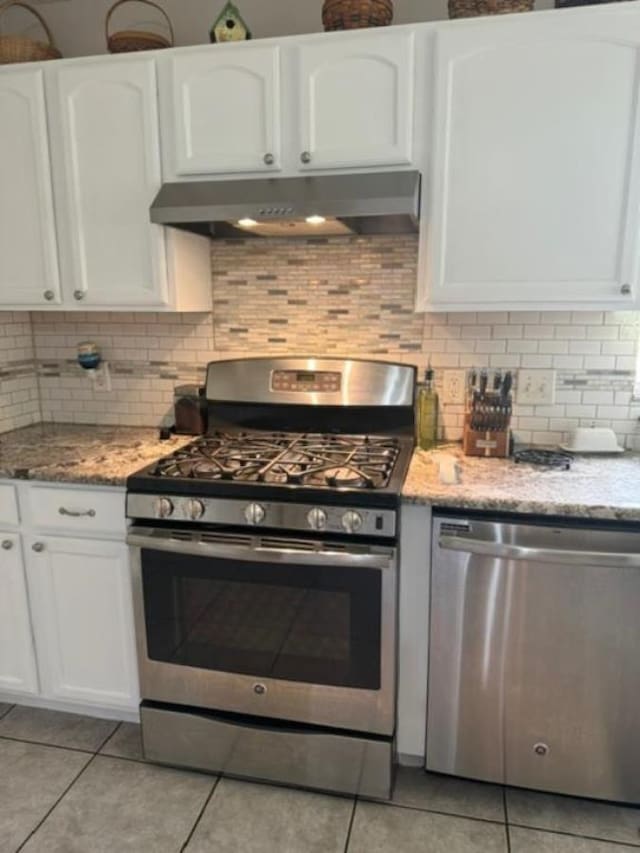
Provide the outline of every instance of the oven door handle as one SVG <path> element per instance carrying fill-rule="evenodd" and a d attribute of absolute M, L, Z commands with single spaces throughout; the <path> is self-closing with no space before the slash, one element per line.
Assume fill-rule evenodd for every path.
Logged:
<path fill-rule="evenodd" d="M 127 535 L 127 544 L 133 547 L 171 553 L 249 561 L 272 562 L 304 566 L 325 565 L 352 567 L 361 567 L 384 570 L 394 568 L 396 553 L 393 548 L 369 552 L 363 550 L 353 551 L 331 551 L 330 546 L 325 550 L 319 549 L 314 551 L 300 550 L 295 548 L 275 547 L 260 544 L 261 540 L 256 537 L 255 544 L 244 544 L 204 541 L 200 539 L 187 540 L 175 538 L 154 536 L 152 532 L 139 532 L 134 529 Z"/>

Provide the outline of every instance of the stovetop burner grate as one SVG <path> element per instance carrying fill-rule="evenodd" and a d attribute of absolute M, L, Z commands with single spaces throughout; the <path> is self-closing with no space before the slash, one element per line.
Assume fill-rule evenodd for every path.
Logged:
<path fill-rule="evenodd" d="M 387 486 L 400 450 L 398 441 L 394 437 L 315 434 L 311 433 L 247 432 L 217 432 L 203 437 L 159 461 L 151 471 L 152 477 L 245 482 L 309 486 L 332 488 L 379 489 Z"/>
<path fill-rule="evenodd" d="M 570 470 L 574 458 L 571 454 L 560 451 L 540 449 L 536 448 L 527 448 L 517 451 L 514 455 L 514 462 L 541 466 L 555 469 Z"/>

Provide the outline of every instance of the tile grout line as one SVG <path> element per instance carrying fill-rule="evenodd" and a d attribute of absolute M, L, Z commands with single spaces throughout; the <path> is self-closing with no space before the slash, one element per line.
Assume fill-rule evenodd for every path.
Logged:
<path fill-rule="evenodd" d="M 631 841 L 623 841 L 606 838 L 601 836 L 583 835 L 565 830 L 555 829 L 550 829 L 546 827 L 535 826 L 517 823 L 509 823 L 510 828 L 524 829 L 528 831 L 538 832 L 550 835 L 559 835 L 565 837 L 599 842 L 629 848 L 640 848 L 640 843 Z"/>
<path fill-rule="evenodd" d="M 9 704 L 5 711 L 1 713 L 0 714 L 0 720 L 1 720 L 9 714 L 11 710 L 16 707 L 14 704 Z"/>
<path fill-rule="evenodd" d="M 343 853 L 348 853 L 348 849 L 350 844 L 353 826 L 355 818 L 355 814 L 358 801 L 358 797 L 355 795 L 353 802 L 351 814 L 346 837 L 345 841 L 345 845 Z"/>
<path fill-rule="evenodd" d="M 461 812 L 445 811 L 435 809 L 404 804 L 392 801 L 384 802 L 386 801 L 369 800 L 363 799 L 362 802 L 371 802 L 386 807 L 390 807 L 402 809 L 409 811 L 415 811 L 467 820 L 500 826 L 504 825 L 505 821 L 469 815 Z"/>
<path fill-rule="evenodd" d="M 24 738 L 20 738 L 0 733 L 0 740 L 5 740 L 13 742 L 30 744 L 55 749 L 94 756 L 97 754 L 94 750 L 86 749 L 75 747 L 65 746 L 58 744 L 54 744 L 41 741 L 29 740 Z"/>
<path fill-rule="evenodd" d="M 505 827 L 507 847 L 507 853 L 511 853 L 511 846 L 510 831 L 508 817 L 507 794 L 506 787 L 502 788 L 503 807 L 505 822 Z"/>
<path fill-rule="evenodd" d="M 99 755 L 101 751 L 106 745 L 113 736 L 118 732 L 122 725 L 122 721 L 119 721 L 109 735 L 107 735 L 96 750 L 95 749 L 94 755 Z"/>
<path fill-rule="evenodd" d="M 94 761 L 98 753 L 94 753 L 90 759 L 73 779 L 38 823 L 20 845 L 16 849 L 15 853 L 20 853 L 29 841 L 37 832 L 80 778 Z"/>
<path fill-rule="evenodd" d="M 206 809 L 210 802 L 220 782 L 222 777 L 218 776 L 214 781 L 211 790 L 198 814 L 190 831 L 185 841 L 180 849 L 180 853 L 184 853 L 193 837 Z"/>

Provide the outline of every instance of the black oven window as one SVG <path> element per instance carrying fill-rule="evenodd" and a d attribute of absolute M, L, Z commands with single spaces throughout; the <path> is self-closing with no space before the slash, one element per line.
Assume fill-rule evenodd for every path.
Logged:
<path fill-rule="evenodd" d="M 142 571 L 148 655 L 153 660 L 219 671 L 327 685 L 372 689 L 380 688 L 381 578 L 378 569 L 294 566 L 222 560 L 142 550 Z"/>

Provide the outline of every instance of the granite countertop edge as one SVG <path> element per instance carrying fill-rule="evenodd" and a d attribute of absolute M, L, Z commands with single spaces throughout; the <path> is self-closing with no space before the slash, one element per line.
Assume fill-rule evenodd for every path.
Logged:
<path fill-rule="evenodd" d="M 401 495 L 401 503 L 452 509 L 621 521 L 640 522 L 640 453 L 630 452 L 616 458 L 576 459 L 570 472 L 540 470 L 527 465 L 516 465 L 509 459 L 465 458 L 459 446 L 446 446 L 428 452 L 415 450 Z M 7 480 L 124 488 L 131 475 L 193 440 L 193 436 L 177 436 L 160 442 L 157 428 L 116 427 L 58 424 L 38 424 L 0 435 L 0 479 Z M 442 483 L 438 471 L 443 457 L 457 469 L 459 482 L 449 485 Z"/>
<path fill-rule="evenodd" d="M 608 521 L 640 522 L 640 453 L 631 451 L 619 456 L 597 456 L 575 457 L 570 471 L 542 469 L 523 464 L 516 465 L 512 459 L 489 459 L 464 456 L 459 446 L 449 446 L 427 451 L 415 450 L 400 498 L 404 505 L 423 505 L 435 508 L 469 510 Z M 446 456 L 449 469 L 453 463 L 457 470 L 458 482 L 447 484 L 440 480 L 440 463 Z"/>
<path fill-rule="evenodd" d="M 602 506 L 601 505 L 553 503 L 530 501 L 520 501 L 508 498 L 500 499 L 479 496 L 478 498 L 453 496 L 447 497 L 438 494 L 428 495 L 415 495 L 402 493 L 402 503 L 406 505 L 421 505 L 445 509 L 464 509 L 488 512 L 495 512 L 555 517 L 591 518 L 601 520 L 640 521 L 640 507 Z"/>
<path fill-rule="evenodd" d="M 45 423 L 25 427 L 0 435 L 0 480 L 12 480 L 18 482 L 39 482 L 124 488 L 131 475 L 194 440 L 194 436 L 174 436 L 166 440 L 159 440 L 159 429 L 150 427 L 116 427 L 70 424 L 49 424 Z"/>

